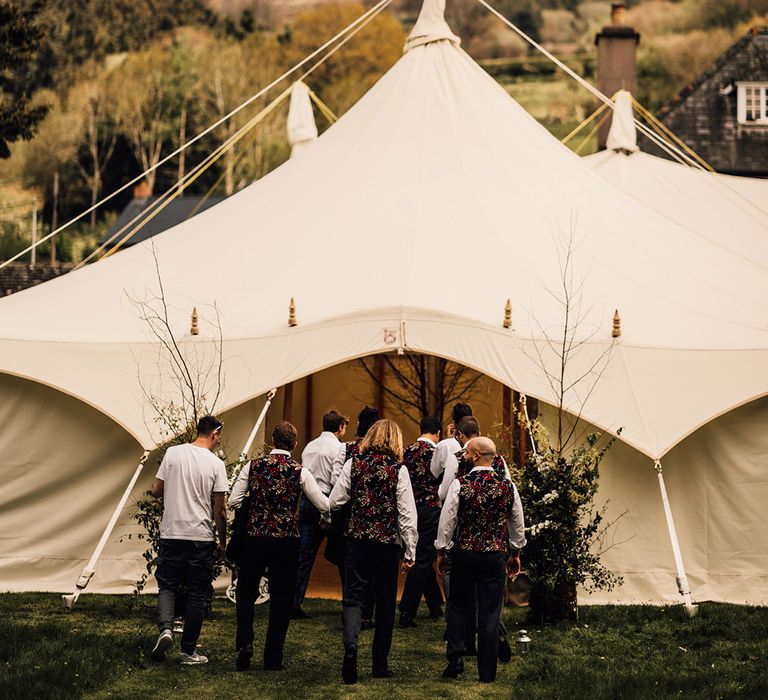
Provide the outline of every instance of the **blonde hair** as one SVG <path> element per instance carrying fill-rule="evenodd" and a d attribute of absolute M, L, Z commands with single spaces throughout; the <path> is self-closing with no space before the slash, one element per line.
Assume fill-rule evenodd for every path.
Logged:
<path fill-rule="evenodd" d="M 361 455 L 369 451 L 384 453 L 390 455 L 400 462 L 403 457 L 403 440 L 401 431 L 398 425 L 394 422 L 388 419 L 380 419 L 371 426 L 360 444 L 360 453 Z"/>

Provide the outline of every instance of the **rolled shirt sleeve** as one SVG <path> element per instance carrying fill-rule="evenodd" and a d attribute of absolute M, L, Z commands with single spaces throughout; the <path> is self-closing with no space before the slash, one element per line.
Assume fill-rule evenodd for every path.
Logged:
<path fill-rule="evenodd" d="M 242 468 L 238 476 L 233 485 L 228 499 L 229 507 L 236 510 L 241 504 L 247 493 L 250 469 L 250 462 L 247 462 Z"/>
<path fill-rule="evenodd" d="M 351 470 L 352 460 L 347 460 L 344 465 L 338 478 L 330 494 L 329 500 L 330 510 L 336 510 L 340 508 L 349 501 L 351 485 Z"/>
<path fill-rule="evenodd" d="M 458 472 L 459 463 L 455 453 L 450 453 L 447 457 L 445 463 L 445 468 L 443 478 L 438 490 L 438 495 L 440 499 L 441 503 L 445 501 L 449 490 L 451 486 L 456 479 Z"/>
<path fill-rule="evenodd" d="M 331 478 L 331 486 L 334 487 L 347 460 L 346 456 L 347 452 L 347 447 L 346 443 L 341 443 L 339 452 L 332 465 Z"/>
<path fill-rule="evenodd" d="M 438 526 L 437 537 L 435 544 L 436 549 L 451 549 L 453 546 L 453 535 L 457 524 L 459 505 L 459 494 L 461 486 L 459 481 L 454 479 L 449 488 L 441 510 Z"/>
<path fill-rule="evenodd" d="M 415 562 L 416 546 L 418 541 L 417 518 L 417 511 L 408 468 L 402 465 L 398 474 L 397 493 L 398 525 L 399 534 L 405 549 L 404 559 Z"/>
<path fill-rule="evenodd" d="M 513 505 L 508 524 L 508 531 L 510 547 L 513 551 L 522 549 L 526 545 L 524 515 L 522 503 L 516 486 L 513 483 L 514 495 Z"/>

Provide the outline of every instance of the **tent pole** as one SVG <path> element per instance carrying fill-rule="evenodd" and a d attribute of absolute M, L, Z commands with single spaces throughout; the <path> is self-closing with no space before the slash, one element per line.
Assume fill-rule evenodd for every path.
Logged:
<path fill-rule="evenodd" d="M 677 571 L 677 576 L 676 578 L 678 589 L 683 599 L 686 610 L 689 616 L 692 617 L 696 615 L 698 611 L 698 606 L 693 604 L 690 589 L 683 562 L 675 525 L 666 489 L 662 471 L 662 466 L 659 460 L 655 460 L 654 464 L 658 479 L 668 529 Z"/>
<path fill-rule="evenodd" d="M 63 594 L 62 598 L 66 612 L 70 611 L 94 574 L 96 565 L 111 534 L 130 494 L 135 485 L 149 455 L 151 451 L 145 450 L 133 475 L 110 519 L 91 557 L 81 573 L 75 585 L 75 591 L 71 594 Z"/>
<path fill-rule="evenodd" d="M 267 398 L 263 407 L 244 446 L 241 452 L 239 462 L 244 463 L 247 459 L 247 455 L 251 448 L 256 435 L 266 416 L 268 410 L 276 394 L 277 389 L 273 388 L 267 394 Z"/>

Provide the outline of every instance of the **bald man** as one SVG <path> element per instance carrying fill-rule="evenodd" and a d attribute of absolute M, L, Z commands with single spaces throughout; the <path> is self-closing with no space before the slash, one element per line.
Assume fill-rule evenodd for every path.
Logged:
<path fill-rule="evenodd" d="M 472 594 L 476 589 L 478 626 L 477 662 L 480 682 L 494 682 L 496 675 L 499 636 L 498 628 L 502 610 L 507 571 L 511 579 L 520 572 L 520 550 L 525 544 L 523 511 L 514 483 L 494 472 L 495 445 L 489 438 L 475 437 L 465 444 L 465 458 L 473 464 L 470 472 L 454 480 L 450 487 L 441 512 L 436 543 L 438 569 L 443 573 L 446 567 L 446 550 L 452 550 L 451 584 L 448 597 L 447 616 L 447 650 L 448 664 L 443 673 L 444 677 L 457 678 L 463 671 L 463 653 L 468 629 L 473 623 L 471 609 Z"/>

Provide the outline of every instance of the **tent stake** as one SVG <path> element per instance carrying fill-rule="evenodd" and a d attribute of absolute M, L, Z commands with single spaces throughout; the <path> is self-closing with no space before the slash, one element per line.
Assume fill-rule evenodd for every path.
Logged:
<path fill-rule="evenodd" d="M 678 589 L 683 599 L 686 610 L 689 616 L 692 617 L 696 615 L 698 611 L 698 606 L 693 604 L 691 594 L 690 588 L 685 571 L 677 534 L 663 476 L 661 463 L 656 459 L 654 464 L 658 479 L 668 529 L 673 551 L 677 572 L 676 578 Z"/>
<path fill-rule="evenodd" d="M 95 571 L 96 565 L 111 534 L 130 494 L 137 480 L 150 453 L 149 450 L 145 450 L 133 475 L 110 519 L 89 561 L 83 569 L 75 585 L 75 591 L 71 594 L 63 594 L 62 598 L 66 612 L 70 612 L 82 592 L 87 586 Z"/>

